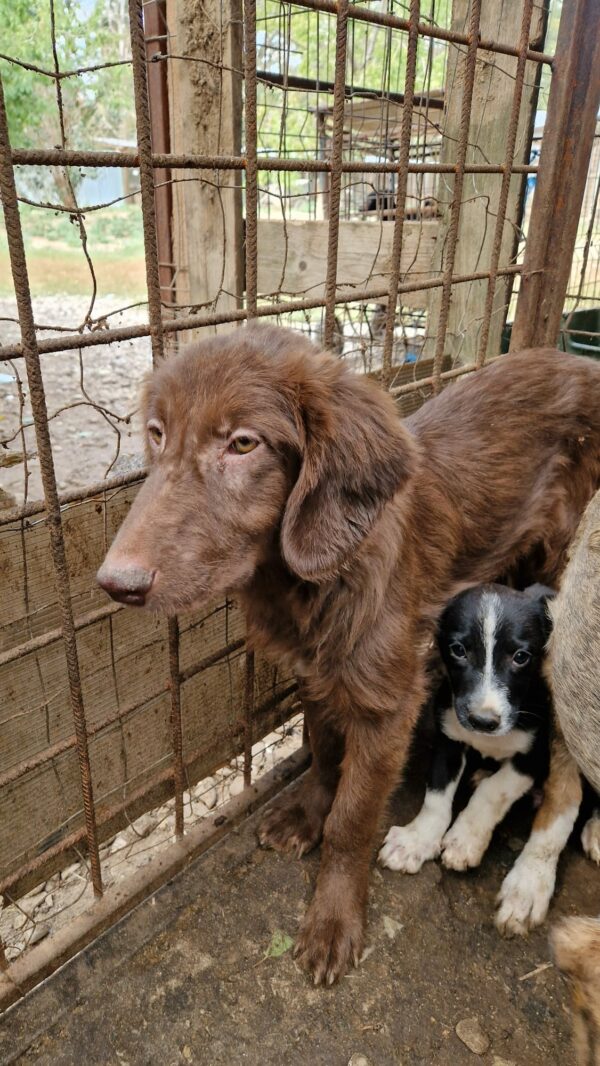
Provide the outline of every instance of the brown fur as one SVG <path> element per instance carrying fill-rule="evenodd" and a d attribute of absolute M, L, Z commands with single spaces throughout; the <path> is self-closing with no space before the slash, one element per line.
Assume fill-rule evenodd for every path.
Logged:
<path fill-rule="evenodd" d="M 600 366 L 546 349 L 513 355 L 450 388 L 402 424 L 389 396 L 292 332 L 253 326 L 196 346 L 159 369 L 148 384 L 145 413 L 165 426 L 167 440 L 100 570 L 99 581 L 116 595 L 147 573 L 146 606 L 172 611 L 223 593 L 235 594 L 245 606 L 251 643 L 288 662 L 301 678 L 314 763 L 303 782 L 269 811 L 260 831 L 263 843 L 300 854 L 324 840 L 316 892 L 297 940 L 296 953 L 317 982 L 333 982 L 362 953 L 369 863 L 375 836 L 387 799 L 398 781 L 426 689 L 426 666 L 433 625 L 445 601 L 463 587 L 496 578 L 526 560 L 538 581 L 555 582 L 582 510 L 600 481 Z M 243 427 L 262 443 L 242 460 L 230 457 L 228 434 Z"/>

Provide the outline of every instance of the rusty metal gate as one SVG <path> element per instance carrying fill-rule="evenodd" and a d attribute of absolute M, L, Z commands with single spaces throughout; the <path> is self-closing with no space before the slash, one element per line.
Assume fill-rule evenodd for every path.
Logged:
<path fill-rule="evenodd" d="M 43 72 L 55 88 L 62 132 L 60 147 L 13 148 L 0 81 L 0 187 L 21 338 L 0 348 L 0 358 L 12 367 L 25 366 L 44 498 L 0 513 L 0 569 L 4 607 L 0 656 L 3 721 L 0 739 L 0 894 L 12 902 L 85 853 L 94 894 L 93 916 L 48 950 L 42 944 L 9 963 L 0 945 L 4 1004 L 33 983 L 281 783 L 277 773 L 255 786 L 252 770 L 252 745 L 297 709 L 294 679 L 282 676 L 245 649 L 243 620 L 230 602 L 166 623 L 132 614 L 102 600 L 92 576 L 142 477 L 139 468 L 59 493 L 42 370 L 44 358 L 92 349 L 99 360 L 110 344 L 148 337 L 154 366 L 190 331 L 234 325 L 257 316 L 318 326 L 319 340 L 345 354 L 340 312 L 356 317 L 375 305 L 379 317 L 378 356 L 368 367 L 397 398 L 402 412 L 499 354 L 499 290 L 502 324 L 518 281 L 511 347 L 557 343 L 600 104 L 600 11 L 596 0 L 564 0 L 554 52 L 543 50 L 548 7 L 523 0 L 515 39 L 489 38 L 481 29 L 495 7 L 494 0 L 455 3 L 455 18 L 443 26 L 422 3 L 357 5 L 344 0 L 264 0 L 245 0 L 243 18 L 243 71 L 220 63 L 243 82 L 244 149 L 230 155 L 171 152 L 159 60 L 186 59 L 171 48 L 166 3 L 128 0 L 137 146 L 122 152 L 67 148 L 60 91 L 67 73 L 58 66 Z M 147 295 L 148 321 L 114 328 L 88 320 L 80 331 L 46 337 L 35 319 L 14 168 L 139 168 Z M 244 221 L 242 279 L 233 300 L 177 307 L 172 222 L 175 175 L 198 177 L 215 187 L 231 179 Z M 176 842 L 171 853 L 126 889 L 104 888 L 100 845 L 132 818 L 174 796 Z M 293 234 L 304 250 L 308 224 L 284 218 L 280 228 L 263 226 L 264 182 L 284 182 L 303 175 L 308 195 L 322 195 L 327 208 L 310 222 L 323 248 L 323 269 L 309 294 L 298 295 L 284 283 Z M 267 18 L 289 19 L 297 12 L 332 21 L 331 78 L 305 79 L 289 71 L 260 71 L 256 51 L 265 48 Z M 348 53 L 361 26 L 388 33 L 390 69 L 401 52 L 405 83 L 374 95 L 395 113 L 392 150 L 376 160 L 365 129 L 378 137 L 384 121 L 371 107 L 373 92 L 355 90 L 348 80 Z M 265 88 L 283 93 L 316 92 L 316 138 L 303 153 L 261 149 Z M 236 755 L 241 757 L 245 791 L 189 841 L 184 816 L 184 791 Z M 502 59 L 511 91 L 497 158 L 478 160 L 473 114 L 477 78 Z M 383 269 L 378 244 L 367 284 L 345 276 L 345 242 L 374 236 L 372 228 L 348 218 L 353 184 L 367 176 L 372 184 L 389 252 Z M 462 230 L 476 177 L 495 181 L 484 260 L 464 269 L 469 230 Z M 477 320 L 465 352 L 453 350 L 449 324 L 459 292 L 478 284 Z M 421 46 L 452 54 L 444 99 L 417 87 Z M 427 308 L 425 337 L 415 362 L 398 343 L 403 307 Z M 541 76 L 551 79 L 541 159 L 528 158 Z M 506 229 L 510 203 L 520 205 L 528 178 L 536 178 L 527 238 Z M 438 242 L 429 270 L 413 274 L 409 252 L 416 226 Z M 286 242 L 279 285 L 260 285 L 268 237 Z M 419 122 L 439 133 L 442 113 L 455 133 L 418 155 L 414 131 Z M 445 209 L 436 211 L 435 236 L 419 195 L 427 178 L 427 210 L 438 185 L 446 190 Z M 74 200 L 70 215 L 81 228 L 85 213 Z M 241 29 L 231 2 L 231 33 Z M 531 101 L 524 135 L 524 99 Z M 53 703 L 52 690 L 61 692 L 60 709 Z"/>

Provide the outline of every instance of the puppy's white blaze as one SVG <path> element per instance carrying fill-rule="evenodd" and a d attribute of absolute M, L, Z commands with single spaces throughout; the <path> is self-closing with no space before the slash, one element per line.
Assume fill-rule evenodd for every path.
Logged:
<path fill-rule="evenodd" d="M 445 837 L 443 843 L 444 852 L 443 859 L 444 863 L 451 868 L 460 870 L 478 865 L 486 850 L 495 827 L 500 823 L 512 805 L 533 786 L 533 777 L 518 772 L 510 762 L 505 762 L 497 772 L 481 782 L 469 802 Z"/>
<path fill-rule="evenodd" d="M 497 593 L 485 593 L 483 599 L 484 613 L 481 626 L 484 649 L 484 668 L 481 683 L 474 692 L 471 702 L 471 710 L 481 717 L 488 717 L 490 712 L 499 716 L 498 732 L 500 736 L 510 728 L 510 707 L 505 687 L 499 680 L 494 669 L 494 652 L 496 641 L 496 635 L 501 615 L 501 604 Z"/>
<path fill-rule="evenodd" d="M 404 826 L 392 826 L 388 832 L 379 854 L 381 864 L 391 869 L 408 873 L 416 873 L 426 861 L 436 858 L 439 854 L 443 837 L 452 820 L 452 806 L 454 797 L 465 763 L 464 757 L 457 777 L 450 781 L 444 790 L 427 790 L 422 808 L 413 821 Z"/>
<path fill-rule="evenodd" d="M 554 890 L 558 860 L 568 840 L 578 813 L 578 805 L 572 805 L 557 816 L 553 822 L 543 829 L 533 830 L 523 850 L 503 882 L 497 900 L 499 907 L 495 923 L 501 931 L 508 934 L 523 934 L 544 922 Z"/>

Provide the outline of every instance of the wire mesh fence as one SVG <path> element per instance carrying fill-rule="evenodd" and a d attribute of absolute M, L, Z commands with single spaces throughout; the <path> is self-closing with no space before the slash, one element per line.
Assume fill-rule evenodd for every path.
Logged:
<path fill-rule="evenodd" d="M 587 7 L 578 0 L 576 27 L 558 32 L 561 4 L 520 0 L 499 8 L 490 0 L 378 0 L 362 7 L 343 0 L 230 0 L 201 5 L 195 0 L 110 0 L 82 20 L 73 4 L 40 0 L 40 34 L 0 59 L 0 188 L 6 225 L 0 241 L 1 438 L 0 549 L 6 591 L 0 657 L 3 692 L 0 755 L 0 886 L 10 910 L 9 959 L 48 928 L 62 869 L 76 867 L 83 893 L 101 895 L 113 845 L 150 811 L 162 810 L 170 835 L 181 836 L 205 799 L 194 790 L 226 764 L 247 789 L 256 777 L 257 746 L 264 736 L 297 712 L 296 684 L 246 650 L 243 620 L 230 602 L 165 623 L 106 605 L 92 577 L 144 474 L 137 439 L 137 397 L 144 374 L 182 343 L 258 316 L 303 331 L 391 389 L 402 413 L 498 354 L 520 277 L 544 273 L 544 260 L 528 265 L 529 227 L 541 161 L 535 119 L 552 108 L 555 63 L 581 46 Z M 593 300 L 598 196 L 596 149 L 569 295 Z M 19 103 L 35 100 L 36 111 L 24 122 Z"/>

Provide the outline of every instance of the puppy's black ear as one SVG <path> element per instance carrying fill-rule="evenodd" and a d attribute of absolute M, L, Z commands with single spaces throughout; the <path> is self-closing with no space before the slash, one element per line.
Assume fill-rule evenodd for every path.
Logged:
<path fill-rule="evenodd" d="M 552 619 L 549 607 L 550 601 L 554 599 L 557 595 L 556 591 L 540 583 L 537 583 L 528 587 L 524 591 L 525 595 L 536 602 L 539 606 L 540 612 L 540 616 L 542 620 L 546 637 L 549 637 L 552 627 Z"/>

